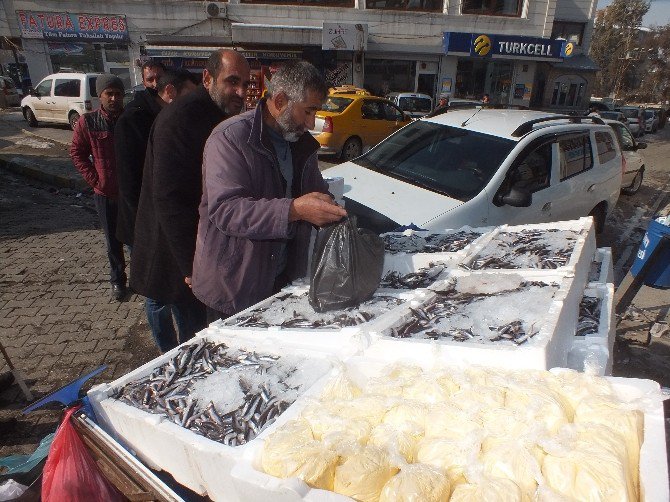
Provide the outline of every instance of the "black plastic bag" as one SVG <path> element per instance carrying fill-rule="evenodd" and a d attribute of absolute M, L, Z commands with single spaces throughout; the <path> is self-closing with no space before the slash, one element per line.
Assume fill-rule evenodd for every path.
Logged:
<path fill-rule="evenodd" d="M 383 270 L 384 252 L 384 244 L 381 238 L 369 230 L 357 228 L 355 217 L 349 216 L 341 222 L 321 228 L 317 235 L 312 258 L 309 297 L 310 304 L 317 312 L 321 312 L 355 306 L 370 298 L 379 286 Z"/>

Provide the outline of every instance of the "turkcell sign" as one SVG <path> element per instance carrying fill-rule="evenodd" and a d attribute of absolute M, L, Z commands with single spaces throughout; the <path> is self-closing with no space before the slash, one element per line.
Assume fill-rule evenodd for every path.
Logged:
<path fill-rule="evenodd" d="M 502 35 L 479 33 L 444 32 L 443 37 L 443 44 L 446 55 L 455 55 L 501 59 L 523 59 L 561 61 L 565 56 L 565 41 L 561 40 L 531 37 Z"/>

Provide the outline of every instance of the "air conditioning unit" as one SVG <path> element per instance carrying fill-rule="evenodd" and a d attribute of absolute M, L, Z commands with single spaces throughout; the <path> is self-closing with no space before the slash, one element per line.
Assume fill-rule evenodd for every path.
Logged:
<path fill-rule="evenodd" d="M 208 17 L 213 18 L 226 17 L 227 11 L 227 4 L 222 2 L 205 1 L 204 3 L 205 11 Z"/>

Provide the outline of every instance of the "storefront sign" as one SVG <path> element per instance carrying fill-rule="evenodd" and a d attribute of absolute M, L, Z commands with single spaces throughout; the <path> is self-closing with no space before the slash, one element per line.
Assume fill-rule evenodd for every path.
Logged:
<path fill-rule="evenodd" d="M 16 10 L 16 12 L 22 38 L 41 39 L 52 41 L 84 41 L 113 42 L 128 41 L 129 37 L 125 15 L 99 15 Z"/>
<path fill-rule="evenodd" d="M 147 55 L 153 58 L 161 57 L 176 58 L 207 59 L 215 49 L 201 49 L 184 47 L 180 48 L 175 47 L 169 48 L 155 48 L 149 47 L 147 50 Z M 302 55 L 302 51 L 283 51 L 261 50 L 238 50 L 239 53 L 246 58 L 251 59 L 286 60 L 301 59 Z"/>
<path fill-rule="evenodd" d="M 367 50 L 368 28 L 367 24 L 324 23 L 322 31 L 322 50 L 337 50 L 360 51 Z"/>
<path fill-rule="evenodd" d="M 566 42 L 564 40 L 546 39 L 542 38 L 474 33 L 445 32 L 443 36 L 443 42 L 445 53 L 449 55 L 459 55 L 477 57 L 483 57 L 517 59 L 546 60 L 560 61 L 567 55 L 565 49 Z"/>

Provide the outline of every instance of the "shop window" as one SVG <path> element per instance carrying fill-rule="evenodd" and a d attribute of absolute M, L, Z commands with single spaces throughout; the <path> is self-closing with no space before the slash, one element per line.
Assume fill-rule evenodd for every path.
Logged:
<path fill-rule="evenodd" d="M 588 135 L 581 135 L 563 139 L 559 141 L 560 169 L 560 177 L 561 181 L 591 168 L 593 164 L 590 139 Z"/>
<path fill-rule="evenodd" d="M 366 9 L 379 9 L 396 10 L 419 11 L 442 12 L 443 8 L 443 0 L 366 0 Z"/>
<path fill-rule="evenodd" d="M 365 75 L 364 88 L 368 90 L 373 94 L 379 96 L 386 96 L 390 92 L 413 92 L 415 83 L 416 69 L 416 61 L 410 60 L 398 60 L 365 58 Z"/>
<path fill-rule="evenodd" d="M 555 81 L 551 101 L 551 106 L 582 108 L 583 97 L 586 86 L 586 81 L 581 77 L 575 75 L 561 76 Z"/>
<path fill-rule="evenodd" d="M 562 21 L 554 21 L 551 38 L 554 39 L 562 39 L 575 44 L 580 45 L 582 44 L 583 35 L 585 26 L 585 23 L 570 22 Z"/>
<path fill-rule="evenodd" d="M 522 0 L 463 0 L 462 7 L 462 14 L 490 15 L 493 16 L 514 16 L 519 17 L 521 14 L 521 10 L 523 2 Z"/>
<path fill-rule="evenodd" d="M 265 4 L 284 5 L 303 5 L 313 7 L 355 7 L 354 0 L 240 0 L 241 3 Z"/>
<path fill-rule="evenodd" d="M 54 92 L 54 96 L 69 97 L 79 97 L 80 93 L 81 81 L 78 79 L 56 79 L 55 83 Z"/>
<path fill-rule="evenodd" d="M 596 132 L 595 137 L 599 160 L 600 164 L 604 164 L 612 160 L 616 157 L 616 150 L 614 146 L 614 139 L 610 133 L 600 132 Z"/>

